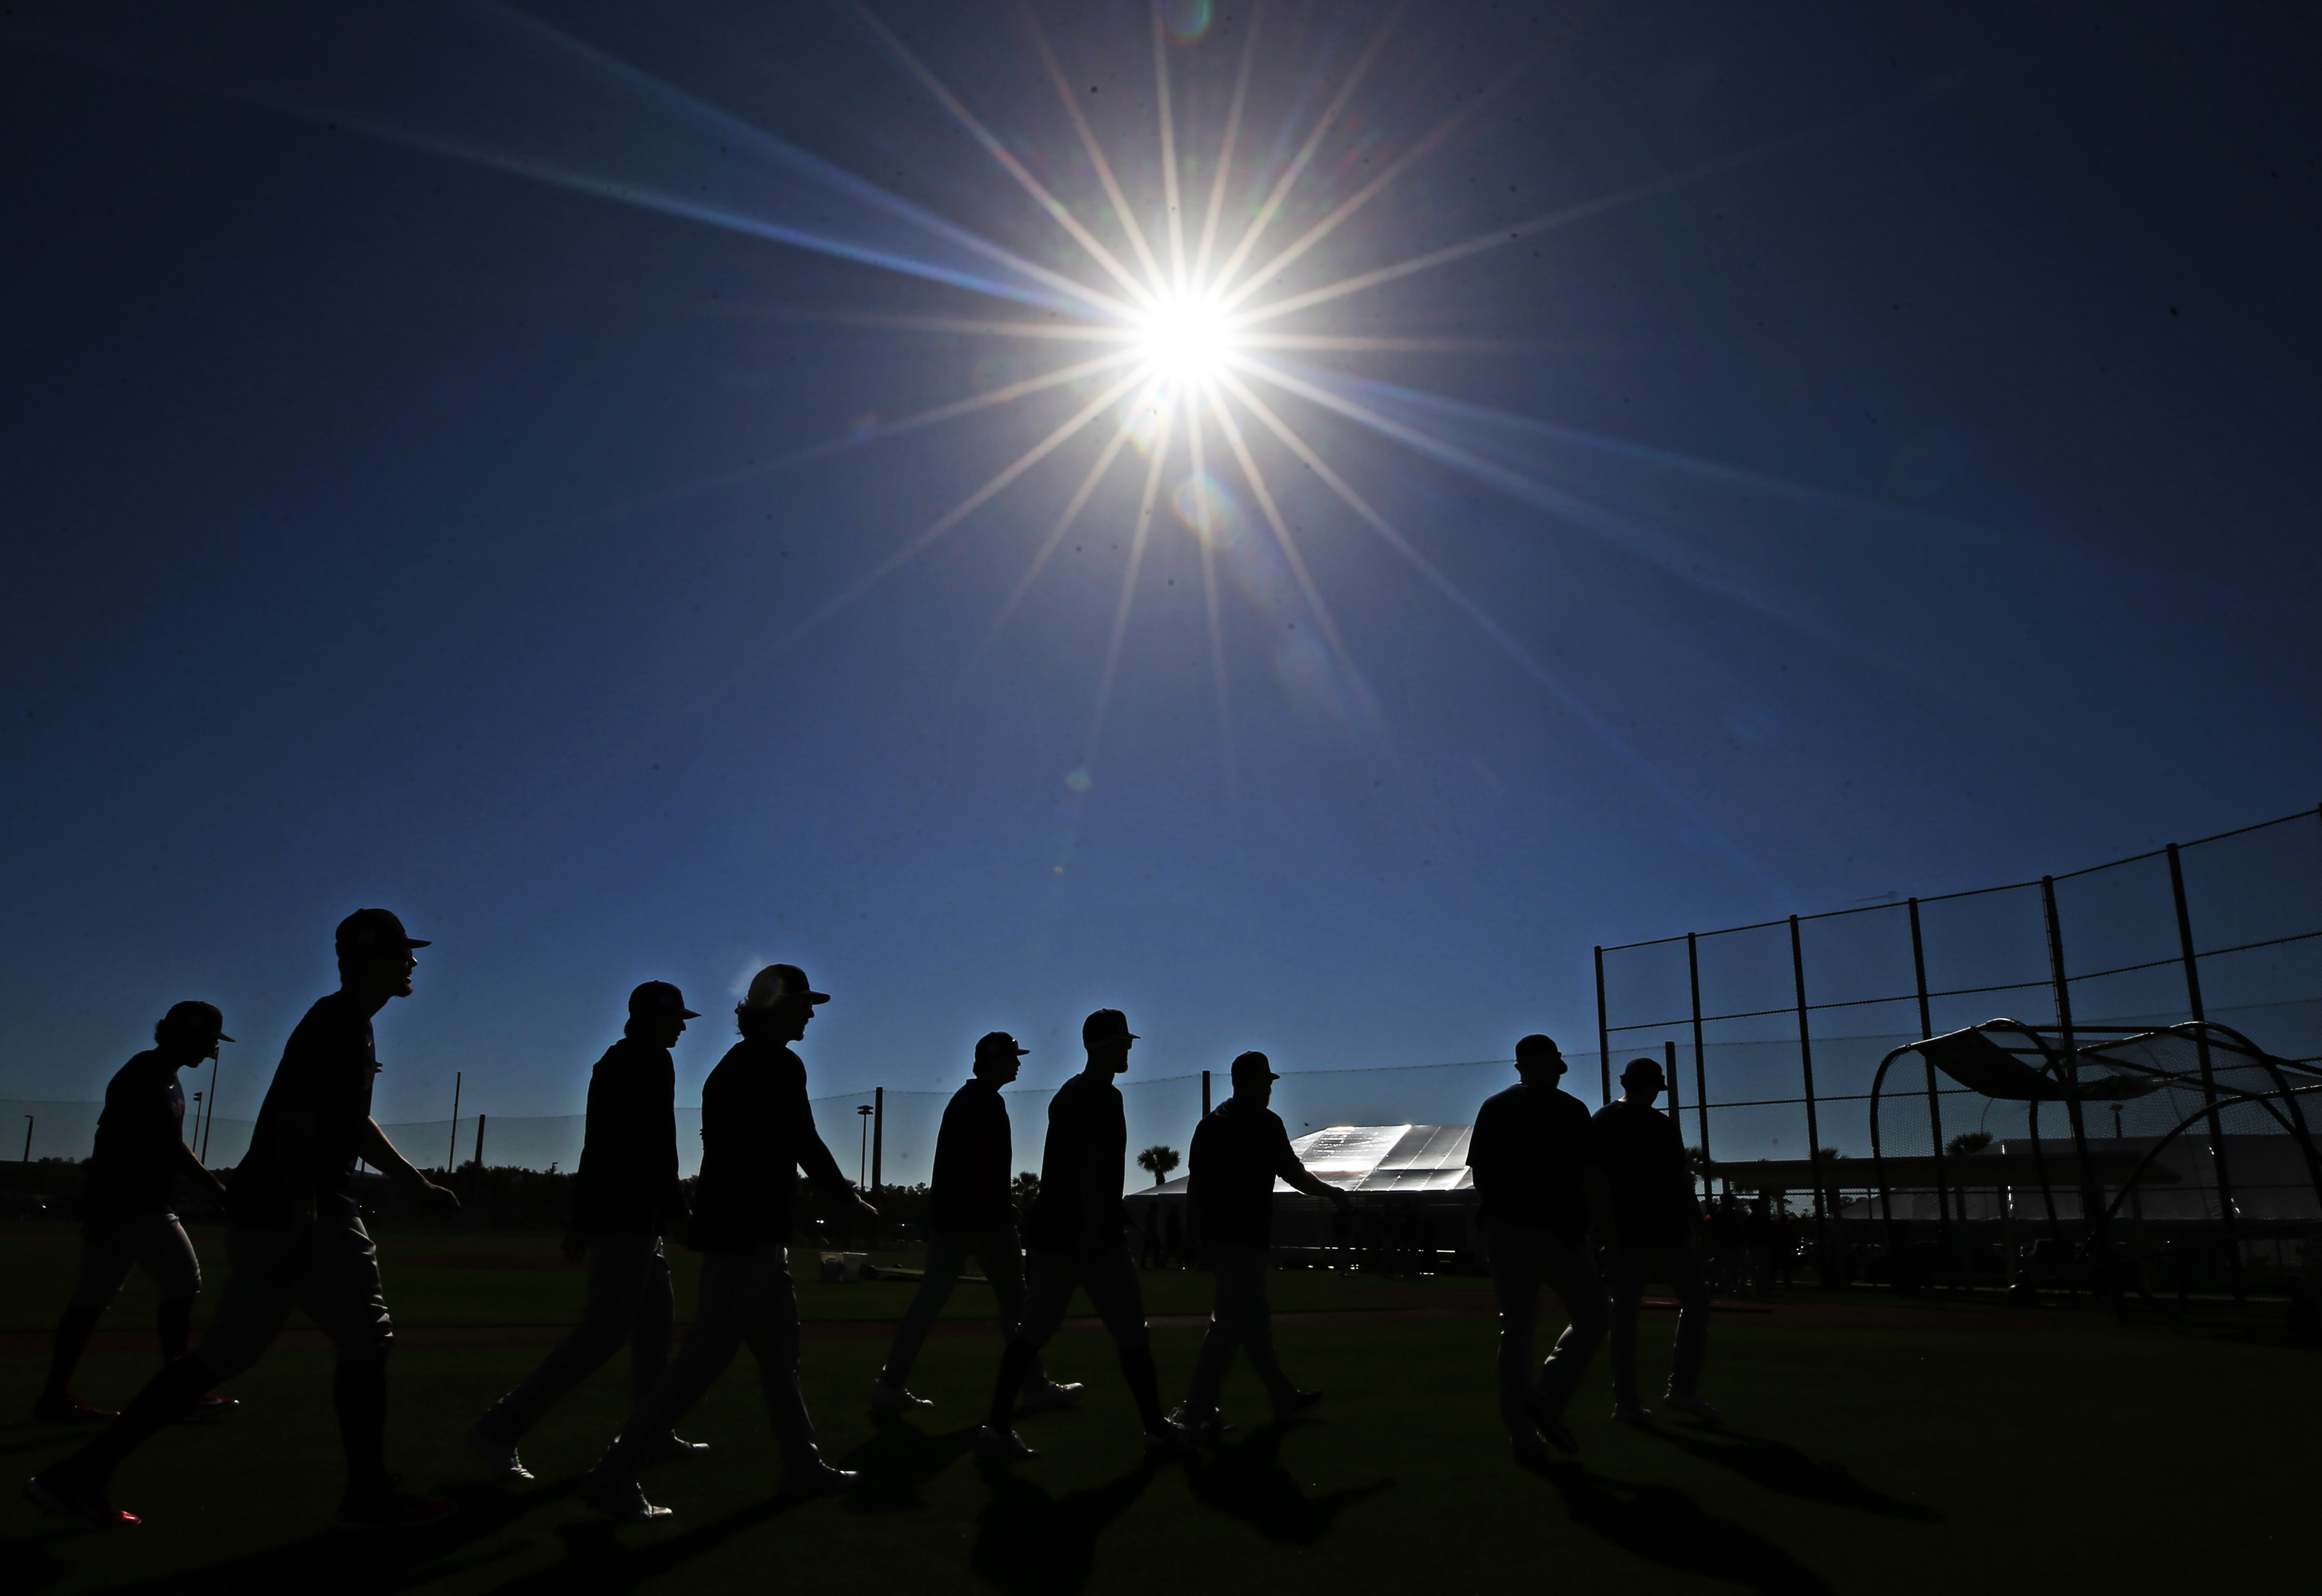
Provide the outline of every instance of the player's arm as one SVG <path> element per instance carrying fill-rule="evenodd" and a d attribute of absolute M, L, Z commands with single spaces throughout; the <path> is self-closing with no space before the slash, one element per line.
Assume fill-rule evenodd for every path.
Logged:
<path fill-rule="evenodd" d="M 1288 1140 L 1285 1129 L 1277 1150 L 1275 1173 L 1295 1190 L 1308 1195 L 1326 1199 L 1344 1210 L 1351 1206 L 1351 1196 L 1310 1172 L 1296 1155 Z"/>
<path fill-rule="evenodd" d="M 177 1144 L 184 1171 L 198 1184 L 208 1190 L 214 1197 L 222 1201 L 226 1198 L 226 1189 L 224 1183 L 202 1163 L 191 1146 L 181 1142 Z"/>
<path fill-rule="evenodd" d="M 835 1196 L 843 1194 L 850 1198 L 856 1211 L 865 1218 L 875 1219 L 879 1211 L 844 1174 L 815 1126 L 801 1070 L 798 1081 L 780 1089 L 788 1100 L 778 1118 L 797 1127 L 794 1162 L 820 1190 Z M 791 1178 L 787 1167 L 780 1172 L 785 1181 Z"/>
<path fill-rule="evenodd" d="M 433 1183 L 392 1145 L 374 1119 L 365 1118 L 357 1133 L 357 1154 L 362 1161 L 415 1193 L 425 1211 L 434 1214 L 447 1214 L 457 1211 L 461 1205 L 455 1194 L 448 1188 Z M 311 1190 L 306 1199 L 311 1208 Z"/>

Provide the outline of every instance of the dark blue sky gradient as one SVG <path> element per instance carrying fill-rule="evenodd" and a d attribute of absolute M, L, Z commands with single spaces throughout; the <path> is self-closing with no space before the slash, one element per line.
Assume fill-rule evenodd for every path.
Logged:
<path fill-rule="evenodd" d="M 1419 6 L 1321 147 L 1266 255 L 1510 68 L 1525 73 L 1284 278 L 1299 290 L 1604 196 L 1642 196 L 1284 321 L 1296 332 L 1462 341 L 1458 351 L 1279 352 L 1281 365 L 1440 444 L 1434 456 L 1278 388 L 1276 407 L 1473 605 L 1447 599 L 1262 431 L 1254 442 L 1360 677 L 1348 675 L 1230 470 L 1247 537 L 1220 560 L 1232 743 L 1221 737 L 1196 544 L 1164 495 L 1099 739 L 1090 733 L 1146 461 L 1133 446 L 986 652 L 978 647 L 1099 442 L 1088 433 L 802 638 L 799 627 L 1085 401 L 1062 388 L 776 471 L 745 468 L 1066 363 L 1075 348 L 875 324 L 881 316 L 1046 317 L 952 282 L 974 259 L 749 141 L 764 134 L 1025 258 L 1097 285 L 1103 278 L 846 10 L 711 5 L 414 8 L 393 39 L 297 10 L 16 5 L 0 29 L 7 368 L 0 438 L 14 602 L 0 643 L 0 1096 L 87 1099 L 173 999 L 216 1000 L 242 1041 L 224 1112 L 249 1114 L 289 1024 L 331 981 L 329 928 L 354 906 L 385 903 L 428 938 L 416 998 L 381 1019 L 383 1119 L 440 1117 L 458 1068 L 471 1112 L 570 1113 L 635 981 L 675 980 L 709 1016 L 679 1050 L 682 1095 L 723 1049 L 731 986 L 760 961 L 794 960 L 836 997 L 805 1049 L 818 1088 L 947 1086 L 987 1027 L 1026 1038 L 1028 1084 L 1061 1080 L 1086 1008 L 1128 1009 L 1141 1075 L 1185 1074 L 1258 1045 L 1290 1071 L 1497 1058 L 1532 1028 L 1589 1044 L 1589 945 L 2054 871 L 2311 805 L 2322 790 L 2315 728 L 2321 172 L 2313 42 L 2289 25 L 2168 7 Z M 1010 9 L 945 1 L 875 9 L 1102 233 L 1103 201 Z M 1385 14 L 1370 5 L 1275 5 L 1265 22 L 1247 150 L 1276 171 Z M 1138 205 L 1159 193 L 1145 10 L 1047 5 L 1056 49 Z M 1199 196 L 1248 17 L 1230 5 L 1171 59 Z M 779 242 L 762 229 L 881 233 L 923 251 L 921 276 Z"/>

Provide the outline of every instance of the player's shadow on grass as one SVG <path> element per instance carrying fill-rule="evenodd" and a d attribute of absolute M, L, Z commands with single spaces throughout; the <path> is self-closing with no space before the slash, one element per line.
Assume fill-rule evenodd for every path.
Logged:
<path fill-rule="evenodd" d="M 567 1553 L 562 1562 L 494 1587 L 496 1596 L 570 1596 L 572 1591 L 614 1591 L 632 1590 L 704 1555 L 735 1536 L 765 1524 L 813 1500 L 797 1495 L 762 1500 L 677 1534 L 633 1546 L 621 1538 L 625 1525 L 597 1517 L 558 1527 L 554 1532 L 564 1544 Z"/>
<path fill-rule="evenodd" d="M 1762 1596 L 1833 1596 L 1829 1582 L 1775 1544 L 1734 1523 L 1712 1517 L 1684 1493 L 1665 1486 L 1623 1482 L 1591 1473 L 1577 1461 L 1540 1465 L 1535 1470 L 1557 1487 L 1575 1523 L 1639 1557 L 1673 1570 L 1741 1584 Z"/>
<path fill-rule="evenodd" d="M 1163 1466 L 1162 1459 L 1149 1454 L 1136 1468 L 1103 1484 L 1052 1497 L 1038 1486 L 1001 1469 L 986 1471 L 994 1493 L 978 1517 L 979 1533 L 970 1555 L 970 1569 L 983 1580 L 1010 1596 L 1077 1596 L 1088 1588 L 1099 1534 L 1134 1504 Z"/>
<path fill-rule="evenodd" d="M 1294 1545 L 1312 1545 L 1329 1533 L 1341 1510 L 1396 1483 L 1391 1478 L 1314 1497 L 1304 1496 L 1293 1475 L 1277 1459 L 1285 1427 L 1270 1424 L 1255 1428 L 1240 1444 L 1220 1450 L 1209 1459 L 1188 1465 L 1187 1477 L 1192 1494 L 1205 1507 L 1248 1521 L 1269 1540 Z"/>
<path fill-rule="evenodd" d="M 516 1497 L 492 1486 L 443 1491 L 462 1503 L 459 1515 L 438 1528 L 392 1535 L 354 1536 L 326 1529 L 245 1556 L 109 1589 L 123 1596 L 203 1596 L 212 1592 L 246 1596 L 253 1591 L 328 1591 L 341 1592 L 397 1592 L 466 1573 L 520 1554 L 521 1547 L 511 1542 L 462 1555 L 462 1549 L 499 1534 L 540 1504 L 538 1496 Z M 24 1551 L 37 1556 L 34 1582 L 23 1582 L 12 1569 L 5 1590 L 37 1591 L 71 1573 L 73 1543 L 92 1532 L 61 1527 L 47 1536 L 6 1548 L 11 1563 Z M 151 1534 L 151 1528 L 101 1533 Z"/>
<path fill-rule="evenodd" d="M 1715 1432 L 1720 1439 L 1711 1439 L 1707 1434 L 1688 1434 L 1656 1426 L 1648 1432 L 1696 1458 L 1733 1471 L 1766 1489 L 1789 1496 L 1906 1520 L 1936 1523 L 1942 1516 L 1924 1506 L 1888 1495 L 1856 1479 L 1844 1465 L 1833 1462 L 1818 1462 L 1788 1443 L 1726 1430 Z"/>
<path fill-rule="evenodd" d="M 849 1511 L 873 1513 L 916 1510 L 925 1507 L 920 1488 L 971 1450 L 976 1429 L 973 1427 L 947 1434 L 929 1435 L 892 1414 L 873 1414 L 874 1438 L 851 1451 L 839 1460 L 841 1466 L 858 1471 L 862 1481 L 846 1497 Z"/>

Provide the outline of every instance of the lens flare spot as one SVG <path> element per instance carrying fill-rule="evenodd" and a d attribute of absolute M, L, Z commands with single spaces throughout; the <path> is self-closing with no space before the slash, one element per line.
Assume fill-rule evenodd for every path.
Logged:
<path fill-rule="evenodd" d="M 1230 546 L 1239 543 L 1246 524 L 1239 504 L 1229 488 L 1206 472 L 1187 477 L 1172 495 L 1172 507 L 1180 523 L 1210 543 Z"/>
<path fill-rule="evenodd" d="M 1172 40 L 1182 44 L 1195 43 L 1205 34 L 1211 23 L 1213 14 L 1211 0 L 1163 0 L 1161 9 L 1165 26 Z"/>
<path fill-rule="evenodd" d="M 1092 789 L 1093 782 L 1092 777 L 1086 770 L 1077 769 L 1065 774 L 1063 780 L 1065 787 L 1074 793 L 1084 793 Z"/>

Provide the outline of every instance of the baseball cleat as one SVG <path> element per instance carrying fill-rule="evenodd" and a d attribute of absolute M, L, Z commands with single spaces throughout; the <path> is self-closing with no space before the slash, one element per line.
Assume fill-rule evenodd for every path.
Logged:
<path fill-rule="evenodd" d="M 621 1522 L 645 1522 L 672 1515 L 671 1510 L 650 1503 L 634 1478 L 622 1478 L 592 1471 L 582 1477 L 578 1487 L 578 1494 L 587 1505 Z"/>
<path fill-rule="evenodd" d="M 233 1414 L 241 1405 L 238 1399 L 208 1392 L 197 1400 L 182 1417 L 183 1420 L 207 1421 L 221 1419 Z"/>
<path fill-rule="evenodd" d="M 28 1478 L 24 1487 L 25 1497 L 44 1510 L 74 1519 L 88 1528 L 96 1529 L 135 1527 L 142 1521 L 136 1515 L 114 1507 L 105 1486 L 85 1486 L 57 1472 Z"/>
<path fill-rule="evenodd" d="M 532 1482 L 535 1476 L 521 1463 L 517 1444 L 494 1441 L 484 1430 L 482 1421 L 479 1420 L 465 1433 L 465 1445 L 485 1461 L 494 1479 L 502 1482 L 521 1483 Z"/>
<path fill-rule="evenodd" d="M 45 1395 L 37 1401 L 32 1412 L 32 1422 L 46 1425 L 101 1423 L 117 1417 L 116 1411 L 96 1408 L 68 1393 L 57 1396 Z"/>
<path fill-rule="evenodd" d="M 1028 1412 L 1065 1409 L 1076 1406 L 1084 1388 L 1081 1382 L 1060 1382 L 1051 1380 L 1042 1379 L 1028 1382 L 1019 1394 L 1019 1406 Z"/>
<path fill-rule="evenodd" d="M 1011 1429 L 1000 1429 L 987 1424 L 979 1428 L 974 1443 L 974 1449 L 979 1458 L 991 1464 L 1010 1464 L 1037 1456 L 1037 1453 L 1026 1444 L 1019 1434 Z"/>
<path fill-rule="evenodd" d="M 694 1459 L 706 1455 L 710 1448 L 708 1444 L 687 1441 L 672 1431 L 666 1433 L 656 1442 L 643 1450 L 639 1461 L 640 1466 L 666 1462 Z"/>
<path fill-rule="evenodd" d="M 858 1472 L 836 1468 L 818 1459 L 800 1468 L 784 1471 L 776 1493 L 783 1498 L 843 1493 L 859 1482 Z"/>
<path fill-rule="evenodd" d="M 1705 1422 L 1715 1423 L 1722 1420 L 1722 1415 L 1717 1409 L 1699 1396 L 1697 1392 L 1671 1391 L 1665 1394 L 1663 1400 L 1666 1407 L 1691 1415 Z"/>
<path fill-rule="evenodd" d="M 917 1396 L 901 1384 L 891 1384 L 882 1378 L 874 1378 L 869 1403 L 872 1412 L 898 1413 L 927 1410 L 936 1406 L 931 1400 Z"/>

